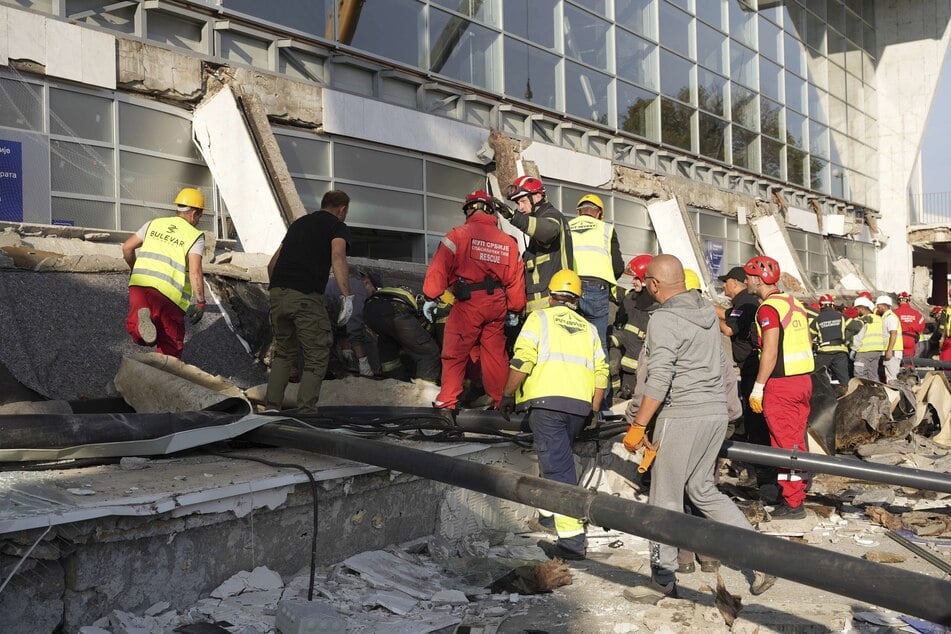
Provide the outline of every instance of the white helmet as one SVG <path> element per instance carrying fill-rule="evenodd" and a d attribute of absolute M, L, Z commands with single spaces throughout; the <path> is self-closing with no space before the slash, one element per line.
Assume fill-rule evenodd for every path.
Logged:
<path fill-rule="evenodd" d="M 891 307 L 892 305 L 892 298 L 887 295 L 880 295 L 876 300 L 876 305 L 885 305 Z"/>
<path fill-rule="evenodd" d="M 865 297 L 860 297 L 856 298 L 853 305 L 856 307 L 864 307 L 871 311 L 873 311 L 875 307 L 871 300 Z"/>

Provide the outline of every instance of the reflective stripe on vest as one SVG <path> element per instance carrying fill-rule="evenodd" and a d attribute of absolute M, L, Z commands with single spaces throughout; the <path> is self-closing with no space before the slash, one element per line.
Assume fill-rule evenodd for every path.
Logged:
<path fill-rule="evenodd" d="M 574 270 L 582 277 L 592 277 L 600 279 L 613 286 L 616 281 L 613 274 L 613 267 L 610 253 L 612 237 L 614 232 L 613 226 L 598 219 L 584 215 L 579 215 L 568 222 L 569 229 L 572 233 L 572 239 L 574 262 Z"/>
<path fill-rule="evenodd" d="M 843 352 L 847 351 L 844 341 L 845 333 L 845 321 L 841 313 L 833 310 L 823 309 L 816 316 L 813 321 L 813 332 L 816 336 L 817 350 L 824 353 Z"/>
<path fill-rule="evenodd" d="M 531 313 L 519 335 L 519 339 L 525 339 L 535 344 L 536 354 L 535 365 L 516 394 L 518 403 L 530 402 L 536 399 L 554 396 L 590 402 L 595 391 L 595 367 L 597 362 L 604 362 L 604 353 L 596 330 L 579 314 L 565 306 L 554 306 Z M 514 355 L 518 358 L 518 349 Z"/>
<path fill-rule="evenodd" d="M 886 340 L 884 332 L 884 325 L 881 317 L 875 314 L 870 314 L 860 318 L 865 324 L 863 333 L 860 345 L 856 352 L 883 352 L 886 347 Z"/>
<path fill-rule="evenodd" d="M 416 298 L 411 292 L 406 289 L 399 287 L 384 287 L 376 290 L 376 294 L 388 299 L 398 300 L 414 310 L 414 311 L 418 310 L 418 306 Z"/>
<path fill-rule="evenodd" d="M 203 234 L 180 216 L 152 220 L 147 227 L 145 240 L 136 255 L 136 260 L 129 281 L 129 286 L 151 287 L 157 290 L 183 310 L 187 310 L 192 300 L 192 290 L 188 276 L 187 265 L 188 251 Z"/>
<path fill-rule="evenodd" d="M 900 318 L 895 314 L 893 310 L 889 309 L 881 316 L 883 324 L 884 349 L 887 349 L 890 335 L 885 329 L 885 320 L 890 315 L 894 316 L 898 325 L 895 342 L 893 350 L 902 350 L 903 348 L 902 340 L 903 334 L 901 322 Z"/>
<path fill-rule="evenodd" d="M 793 376 L 811 373 L 814 369 L 814 360 L 808 326 L 808 320 L 805 310 L 800 302 L 787 293 L 776 293 L 767 297 L 760 306 L 771 306 L 777 311 L 780 320 L 779 347 L 776 366 L 771 376 L 778 377 Z M 762 330 L 757 317 L 756 324 L 760 348 L 762 344 Z"/>

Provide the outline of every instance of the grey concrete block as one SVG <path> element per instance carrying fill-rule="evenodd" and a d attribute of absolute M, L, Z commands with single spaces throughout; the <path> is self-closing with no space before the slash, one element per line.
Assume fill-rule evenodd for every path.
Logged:
<path fill-rule="evenodd" d="M 346 619 L 327 603 L 296 600 L 287 600 L 279 602 L 276 617 L 276 629 L 282 634 L 345 634 L 347 630 L 347 624 Z"/>

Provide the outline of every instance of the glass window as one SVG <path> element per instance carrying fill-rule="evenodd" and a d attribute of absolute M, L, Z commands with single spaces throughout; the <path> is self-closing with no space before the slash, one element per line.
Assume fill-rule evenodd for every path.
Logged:
<path fill-rule="evenodd" d="M 202 34 L 205 26 L 205 22 L 193 20 L 155 10 L 149 10 L 146 37 L 151 40 L 196 52 L 204 52 L 202 41 Z"/>
<path fill-rule="evenodd" d="M 717 115 L 721 117 L 725 115 L 725 104 L 728 82 L 726 78 L 711 72 L 707 71 L 702 68 L 698 68 L 698 103 L 700 108 Z"/>
<path fill-rule="evenodd" d="M 756 12 L 750 8 L 745 0 L 729 0 L 729 32 L 730 36 L 748 47 L 752 48 L 756 48 Z"/>
<path fill-rule="evenodd" d="M 506 36 L 504 41 L 505 53 L 505 93 L 513 97 L 521 98 L 551 109 L 557 109 L 556 92 L 556 78 L 559 59 L 554 55 Z"/>
<path fill-rule="evenodd" d="M 786 142 L 791 145 L 802 150 L 806 150 L 806 118 L 802 115 L 791 111 L 787 109 L 786 114 Z"/>
<path fill-rule="evenodd" d="M 320 208 L 320 203 L 324 194 L 332 188 L 329 180 L 320 180 L 297 177 L 293 177 L 292 180 L 306 210 L 316 210 Z"/>
<path fill-rule="evenodd" d="M 757 72 L 756 55 L 754 51 L 741 45 L 736 40 L 730 40 L 730 55 L 731 77 L 736 81 L 751 89 L 757 88 Z"/>
<path fill-rule="evenodd" d="M 658 103 L 656 94 L 622 82 L 618 82 L 618 110 L 619 126 L 626 132 L 654 141 L 660 141 L 656 122 L 657 122 Z"/>
<path fill-rule="evenodd" d="M 698 34 L 697 57 L 700 64 L 705 67 L 718 72 L 725 72 L 725 50 L 726 36 L 714 29 L 702 23 L 698 23 L 697 28 Z"/>
<path fill-rule="evenodd" d="M 73 226 L 107 229 L 112 230 L 116 228 L 115 204 L 111 202 L 84 200 L 52 196 L 51 201 L 51 217 L 53 224 L 62 224 Z M 144 222 L 130 230 L 137 231 Z"/>
<path fill-rule="evenodd" d="M 373 2 L 363 4 L 352 41 L 353 47 L 414 66 L 422 66 L 420 62 L 423 52 L 420 48 L 424 42 L 422 9 L 423 5 L 416 0 L 388 0 L 384 2 Z"/>
<path fill-rule="evenodd" d="M 780 52 L 782 44 L 782 34 L 780 28 L 760 15 L 759 24 L 759 52 L 764 56 L 777 63 L 781 62 Z"/>
<path fill-rule="evenodd" d="M 617 62 L 617 73 L 619 77 L 632 81 L 644 87 L 657 90 L 657 45 L 649 42 L 618 28 L 616 32 L 617 44 L 616 48 Z"/>
<path fill-rule="evenodd" d="M 779 179 L 782 178 L 782 158 L 783 144 L 777 141 L 763 137 L 761 140 L 761 146 L 762 174 Z"/>
<path fill-rule="evenodd" d="M 806 83 L 803 79 L 789 72 L 785 72 L 785 102 L 787 107 L 799 112 L 805 112 L 805 104 L 804 95 Z"/>
<path fill-rule="evenodd" d="M 691 120 L 694 110 L 689 107 L 665 98 L 661 98 L 661 110 L 662 142 L 692 152 L 691 137 L 691 131 L 692 127 Z"/>
<path fill-rule="evenodd" d="M 827 158 L 829 155 L 829 137 L 828 128 L 822 124 L 810 119 L 808 124 L 809 126 L 809 151 L 814 154 Z"/>
<path fill-rule="evenodd" d="M 816 191 L 827 193 L 830 191 L 829 175 L 830 175 L 829 164 L 825 161 L 813 157 L 810 161 L 810 188 Z"/>
<path fill-rule="evenodd" d="M 66 0 L 64 12 L 65 16 L 75 21 L 110 30 L 128 34 L 135 34 L 135 18 L 138 3 L 133 3 L 129 6 L 104 0 L 94 1 L 95 8 L 91 8 L 89 2 L 77 2 Z M 37 2 L 27 2 L 35 9 L 49 13 L 55 13 L 53 10 L 40 8 Z M 45 4 L 51 4 L 48 0 Z"/>
<path fill-rule="evenodd" d="M 120 209 L 119 230 L 133 232 L 138 231 L 144 224 L 157 218 L 170 215 L 169 210 L 152 206 L 145 206 L 126 203 L 120 203 Z M 54 197 L 54 209 L 57 201 Z M 57 213 L 54 211 L 54 219 Z M 66 201 L 69 202 L 79 202 L 77 201 Z M 204 220 L 205 216 L 201 218 Z"/>
<path fill-rule="evenodd" d="M 782 101 L 780 83 L 782 79 L 782 71 L 780 66 L 761 57 L 760 60 L 760 76 L 759 78 L 761 94 L 776 101 Z"/>
<path fill-rule="evenodd" d="M 696 16 L 713 27 L 723 30 L 723 7 L 722 0 L 700 0 L 696 5 Z"/>
<path fill-rule="evenodd" d="M 352 184 L 335 183 L 336 185 L 347 192 L 352 198 L 347 219 L 347 225 L 387 228 L 401 228 L 422 230 L 424 213 L 422 194 L 393 191 Z"/>
<path fill-rule="evenodd" d="M 845 8 L 840 0 L 827 0 L 826 6 L 827 14 L 826 18 L 829 25 L 833 28 L 840 32 L 845 32 Z"/>
<path fill-rule="evenodd" d="M 827 94 L 810 83 L 807 88 L 808 100 L 808 108 L 810 117 L 822 123 L 828 123 Z"/>
<path fill-rule="evenodd" d="M 112 100 L 97 96 L 51 88 L 49 93 L 50 105 L 50 134 L 107 142 L 113 141 L 113 129 Z"/>
<path fill-rule="evenodd" d="M 448 200 L 427 195 L 427 231 L 445 234 L 454 227 L 463 223 L 465 219 L 464 215 L 461 209 L 462 205 L 462 201 L 456 200 Z"/>
<path fill-rule="evenodd" d="M 786 150 L 787 154 L 787 180 L 792 183 L 801 186 L 808 187 L 809 184 L 806 177 L 806 162 L 808 155 L 803 151 L 796 149 L 791 146 L 787 146 Z"/>
<path fill-rule="evenodd" d="M 433 161 L 426 161 L 426 188 L 427 192 L 456 197 L 461 199 L 470 192 L 484 187 L 485 176 L 479 172 L 471 171 Z"/>
<path fill-rule="evenodd" d="M 566 56 L 604 70 L 608 70 L 607 45 L 607 36 L 609 25 L 607 21 L 600 19 L 589 13 L 566 4 L 564 10 L 565 52 Z"/>
<path fill-rule="evenodd" d="M 661 93 L 665 95 L 687 103 L 694 103 L 691 87 L 691 72 L 694 67 L 693 63 L 661 47 L 660 52 L 660 59 Z"/>
<path fill-rule="evenodd" d="M 571 0 L 572 3 L 586 8 L 595 13 L 604 14 L 606 10 L 606 0 Z"/>
<path fill-rule="evenodd" d="M 50 140 L 51 175 L 51 189 L 55 192 L 61 192 L 86 195 L 114 197 L 115 190 L 114 150 L 110 148 L 94 147 L 82 144 L 56 140 Z"/>
<path fill-rule="evenodd" d="M 320 176 L 330 176 L 330 144 L 325 141 L 293 135 L 276 134 L 276 139 L 282 155 L 289 171 L 293 174 Z"/>
<path fill-rule="evenodd" d="M 654 232 L 649 229 L 629 226 L 616 219 L 615 222 L 615 232 L 619 241 L 625 261 L 627 261 L 635 255 L 645 253 L 656 253 L 658 249 Z"/>
<path fill-rule="evenodd" d="M 610 83 L 610 77 L 606 76 L 572 62 L 565 62 L 565 98 L 566 112 L 602 124 L 608 124 L 608 91 Z"/>
<path fill-rule="evenodd" d="M 423 186 L 422 174 L 423 167 L 421 159 L 340 143 L 334 143 L 334 177 L 338 178 L 401 188 L 422 190 Z"/>
<path fill-rule="evenodd" d="M 826 26 L 823 19 L 807 11 L 806 16 L 806 32 L 805 43 L 811 48 L 820 54 L 825 54 L 826 50 Z M 818 5 L 824 5 L 824 2 L 811 4 Z"/>
<path fill-rule="evenodd" d="M 802 58 L 803 54 L 803 50 L 799 40 L 789 33 L 785 33 L 784 38 L 784 64 L 787 70 L 801 77 L 806 77 L 805 67 Z"/>
<path fill-rule="evenodd" d="M 129 199 L 167 204 L 171 202 L 182 187 L 195 187 L 207 192 L 211 190 L 212 179 L 208 168 L 202 165 L 149 156 L 123 150 L 120 154 L 120 171 L 121 185 L 120 196 L 125 199 Z"/>
<path fill-rule="evenodd" d="M 689 14 L 661 0 L 660 5 L 660 40 L 664 46 L 673 50 L 685 57 L 691 57 L 691 27 L 693 21 Z"/>
<path fill-rule="evenodd" d="M 733 125 L 731 130 L 732 134 L 732 163 L 736 166 L 751 171 L 757 171 L 759 166 L 758 154 L 757 133 Z"/>
<path fill-rule="evenodd" d="M 761 98 L 761 125 L 760 129 L 762 133 L 777 139 L 782 138 L 781 133 L 781 121 L 782 107 L 779 103 L 773 102 L 765 98 Z"/>
<path fill-rule="evenodd" d="M 386 230 L 382 229 L 351 227 L 352 242 L 349 253 L 350 257 L 360 257 L 370 259 L 425 263 L 426 236 L 420 233 Z M 438 242 L 440 236 L 433 239 Z M 351 220 L 348 215 L 348 225 Z"/>
<path fill-rule="evenodd" d="M 655 23 L 656 0 L 615 0 L 615 19 L 616 23 L 656 42 L 657 38 Z M 512 1 L 508 0 L 506 4 Z"/>
<path fill-rule="evenodd" d="M 43 90 L 41 86 L 25 82 L 0 78 L 0 126 L 17 128 L 36 131 L 43 131 L 44 110 L 43 105 Z"/>
<path fill-rule="evenodd" d="M 119 138 L 122 146 L 138 148 L 201 161 L 201 155 L 192 140 L 192 130 L 190 120 L 173 114 L 125 102 L 118 102 L 119 120 Z"/>
<path fill-rule="evenodd" d="M 699 150 L 702 155 L 721 161 L 725 161 L 725 134 L 727 127 L 726 121 L 701 112 L 699 114 Z"/>
<path fill-rule="evenodd" d="M 227 8 L 277 24 L 288 27 L 331 40 L 335 39 L 333 29 L 327 31 L 327 16 L 333 16 L 333 0 L 283 0 L 279 2 L 260 2 L 260 0 L 220 0 L 220 4 Z"/>
<path fill-rule="evenodd" d="M 498 0 L 431 0 L 431 4 L 438 5 L 462 14 L 468 17 L 488 25 L 498 27 L 500 18 L 499 11 Z"/>
<path fill-rule="evenodd" d="M 430 70 L 453 78 L 463 82 L 493 90 L 500 89 L 496 86 L 497 68 L 497 34 L 482 26 L 438 10 L 431 10 L 430 15 Z"/>
<path fill-rule="evenodd" d="M 219 42 L 219 49 L 218 54 L 226 59 L 248 65 L 264 68 L 268 67 L 268 56 L 269 42 L 243 34 L 230 31 L 217 31 Z"/>
<path fill-rule="evenodd" d="M 550 49 L 555 48 L 555 29 L 554 24 L 557 0 L 504 0 L 503 7 L 504 30 L 508 32 Z"/>
<path fill-rule="evenodd" d="M 746 89 L 734 83 L 731 83 L 731 109 L 733 121 L 739 123 L 745 127 L 755 130 L 759 130 L 759 119 L 758 102 L 756 93 Z"/>

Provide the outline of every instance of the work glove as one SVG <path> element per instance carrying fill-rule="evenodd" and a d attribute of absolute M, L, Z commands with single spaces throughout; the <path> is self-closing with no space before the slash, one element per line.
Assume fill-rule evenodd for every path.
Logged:
<path fill-rule="evenodd" d="M 185 315 L 190 325 L 195 325 L 200 322 L 204 315 L 206 303 L 200 302 L 189 306 Z"/>
<path fill-rule="evenodd" d="M 508 203 L 498 198 L 493 198 L 492 201 L 497 213 L 507 219 L 511 220 L 515 214 L 515 210 L 508 205 Z"/>
<path fill-rule="evenodd" d="M 587 420 L 587 423 L 584 430 L 594 430 L 599 429 L 602 424 L 604 420 L 603 412 L 599 411 L 592 411 Z"/>
<path fill-rule="evenodd" d="M 510 414 L 514 411 L 516 403 L 515 402 L 515 394 L 507 395 L 503 394 L 499 404 L 499 410 L 506 421 L 510 421 Z"/>
<path fill-rule="evenodd" d="M 341 296 L 340 309 L 337 320 L 337 326 L 344 326 L 353 314 L 353 295 Z"/>
<path fill-rule="evenodd" d="M 437 301 L 433 300 L 427 300 L 423 305 L 422 312 L 425 319 L 431 323 L 435 323 L 436 317 L 436 313 L 438 309 L 438 305 Z"/>
<path fill-rule="evenodd" d="M 630 452 L 635 453 L 644 440 L 647 427 L 635 424 L 631 424 L 623 440 L 623 444 Z"/>
<path fill-rule="evenodd" d="M 506 316 L 505 326 L 513 328 L 518 326 L 520 317 L 518 313 L 512 312 L 508 312 Z"/>
<path fill-rule="evenodd" d="M 756 382 L 754 385 L 749 398 L 749 403 L 751 410 L 755 413 L 759 414 L 763 412 L 763 401 L 765 384 Z"/>

